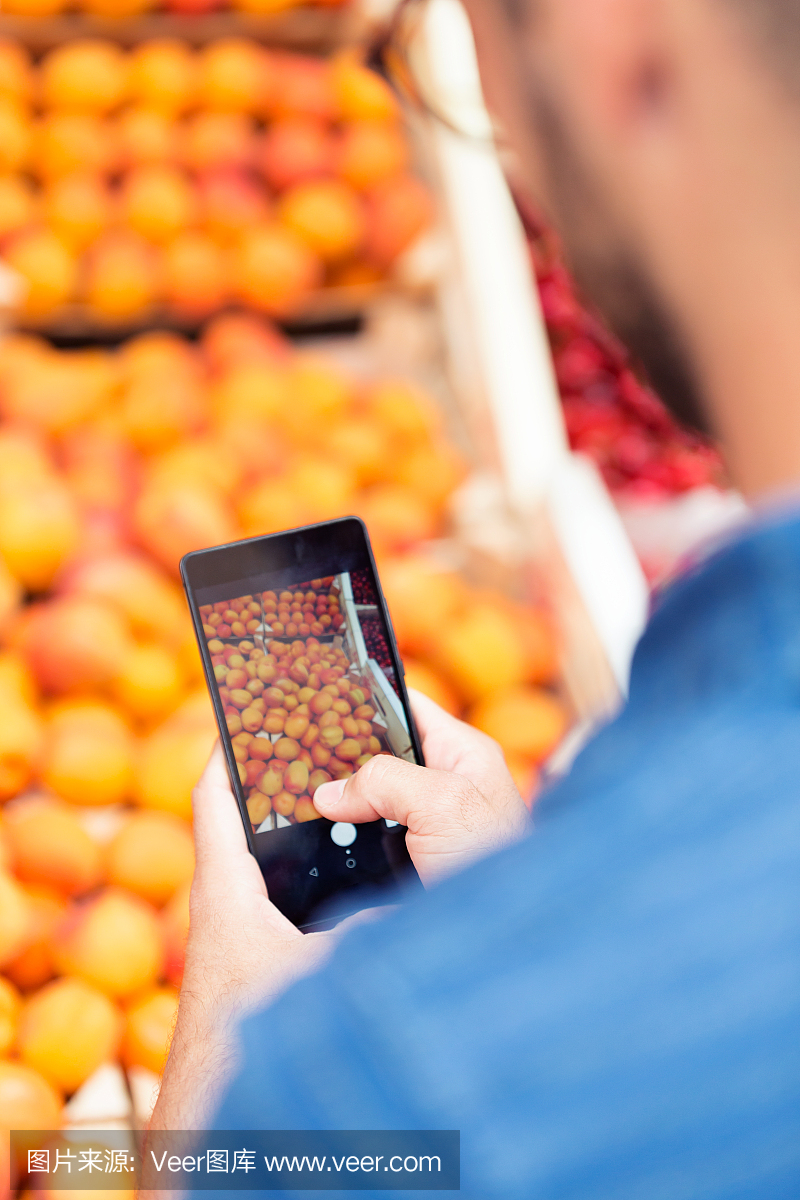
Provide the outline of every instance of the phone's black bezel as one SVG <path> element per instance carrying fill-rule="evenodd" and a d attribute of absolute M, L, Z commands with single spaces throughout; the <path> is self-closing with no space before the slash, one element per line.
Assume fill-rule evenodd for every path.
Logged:
<path fill-rule="evenodd" d="M 221 581 L 215 577 L 214 560 L 224 557 L 230 562 L 235 562 L 239 555 L 244 559 L 240 573 L 232 574 L 231 579 L 245 579 L 253 576 L 252 561 L 247 562 L 249 552 L 256 547 L 273 546 L 298 536 L 321 535 L 349 524 L 355 525 L 360 533 L 374 580 L 378 604 L 387 634 L 387 643 L 408 724 L 410 738 L 419 765 L 424 765 L 424 756 L 408 698 L 403 665 L 399 653 L 391 619 L 381 585 L 366 525 L 358 516 L 351 516 L 242 540 L 188 553 L 180 561 L 180 572 L 189 607 L 201 657 L 206 684 L 212 703 L 232 789 L 236 798 L 250 851 L 256 857 L 255 843 L 243 788 L 239 776 L 231 739 L 218 691 L 195 591 L 196 587 L 213 586 Z M 201 584 L 192 579 L 192 569 L 198 566 L 204 568 L 205 578 Z M 335 567 L 322 573 L 329 576 L 341 573 Z"/>

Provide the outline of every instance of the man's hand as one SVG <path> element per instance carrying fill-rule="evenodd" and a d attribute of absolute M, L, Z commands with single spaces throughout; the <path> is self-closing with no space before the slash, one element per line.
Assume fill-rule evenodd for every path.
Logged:
<path fill-rule="evenodd" d="M 425 769 L 385 754 L 375 757 L 348 780 L 324 784 L 315 792 L 314 805 L 329 820 L 357 823 L 383 818 L 408 826 L 406 841 L 409 853 L 424 885 L 429 886 L 524 835 L 530 827 L 530 817 L 504 761 L 499 745 L 486 735 L 449 715 L 425 695 L 410 689 L 410 695 L 427 765 Z"/>
<path fill-rule="evenodd" d="M 331 951 L 342 932 L 367 914 L 343 922 L 331 933 L 303 934 L 271 903 L 256 859 L 250 854 L 239 811 L 229 783 L 223 753 L 218 744 L 193 795 L 196 865 L 190 900 L 190 927 L 178 1016 L 159 1100 L 150 1126 L 155 1129 L 198 1129 L 208 1125 L 219 1092 L 236 1068 L 235 1022 L 249 1011 L 268 1005 L 298 977 L 314 971 Z M 430 884 L 525 834 L 530 818 L 495 742 L 449 715 L 421 694 L 412 692 L 412 702 L 428 767 L 422 768 L 385 756 L 376 757 L 344 786 L 329 783 L 314 794 L 320 812 L 331 819 L 358 822 L 384 817 L 408 825 L 407 846 L 424 884 Z"/>

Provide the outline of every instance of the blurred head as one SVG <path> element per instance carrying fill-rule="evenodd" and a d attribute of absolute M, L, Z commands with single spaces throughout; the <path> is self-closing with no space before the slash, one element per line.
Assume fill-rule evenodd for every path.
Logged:
<path fill-rule="evenodd" d="M 465 0 L 476 38 L 486 99 L 516 153 L 516 182 L 549 216 L 561 234 L 569 264 L 583 290 L 647 370 L 657 390 L 678 417 L 721 436 L 735 480 L 750 495 L 800 477 L 800 371 L 790 361 L 800 303 L 800 0 Z M 755 417 L 763 428 L 754 436 Z"/>

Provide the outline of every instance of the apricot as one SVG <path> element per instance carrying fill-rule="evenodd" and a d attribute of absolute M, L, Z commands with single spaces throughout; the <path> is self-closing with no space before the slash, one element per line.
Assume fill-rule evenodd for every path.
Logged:
<path fill-rule="evenodd" d="M 251 822 L 254 827 L 258 827 L 266 818 L 272 810 L 271 800 L 264 793 L 255 792 L 247 800 L 246 805 Z"/>
<path fill-rule="evenodd" d="M 276 191 L 282 191 L 297 184 L 324 177 L 332 173 L 334 144 L 327 125 L 321 121 L 309 117 L 295 116 L 281 119 L 272 123 L 264 138 L 259 157 L 259 165 L 269 185 Z"/>
<path fill-rule="evenodd" d="M 295 795 L 303 794 L 307 790 L 309 779 L 309 771 L 307 765 L 301 761 L 292 761 L 285 773 L 283 783 L 285 789 Z"/>
<path fill-rule="evenodd" d="M 230 165 L 205 171 L 198 178 L 198 201 L 200 209 L 200 219 L 207 233 L 224 247 L 235 245 L 244 236 L 259 229 L 268 220 L 270 209 L 267 197 L 262 186 L 244 170 L 237 166 Z"/>
<path fill-rule="evenodd" d="M 256 133 L 254 119 L 242 112 L 226 112 L 200 111 L 188 120 L 182 130 L 181 147 L 181 157 L 183 164 L 191 170 L 199 172 L 230 168 L 247 170 L 252 166 L 256 151 Z"/>
<path fill-rule="evenodd" d="M 25 104 L 33 97 L 33 75 L 31 59 L 27 48 L 18 41 L 9 39 L 0 39 L 0 96 Z"/>
<path fill-rule="evenodd" d="M 274 751 L 277 757 L 285 761 L 290 761 L 296 758 L 300 751 L 300 745 L 296 740 L 287 736 L 279 739 L 274 745 Z"/>
<path fill-rule="evenodd" d="M 272 64 L 273 68 L 272 91 L 269 97 L 272 113 L 277 117 L 305 116 L 328 122 L 334 121 L 338 117 L 336 97 L 333 86 L 329 62 L 318 57 L 296 54 L 273 55 Z"/>
<path fill-rule="evenodd" d="M 91 900 L 80 902 L 55 934 L 55 961 L 64 974 L 77 975 L 112 997 L 124 998 L 155 982 L 163 967 L 163 943 L 155 910 L 140 898 L 118 888 L 108 887 Z"/>
<path fill-rule="evenodd" d="M 346 126 L 342 133 L 337 147 L 336 168 L 338 175 L 354 188 L 361 190 L 369 189 L 403 172 L 408 164 L 409 153 L 406 139 L 402 131 L 394 125 L 383 121 L 361 120 Z"/>
<path fill-rule="evenodd" d="M 177 644 L 184 635 L 186 617 L 183 599 L 175 585 L 154 563 L 132 550 L 121 550 L 95 556 L 78 564 L 64 579 L 64 589 L 69 593 L 86 595 L 111 604 L 122 613 L 136 636 L 150 640 L 159 639 L 169 644 Z"/>
<path fill-rule="evenodd" d="M 223 305 L 226 299 L 228 287 L 226 258 L 223 253 L 212 239 L 200 232 L 186 231 L 173 239 L 165 251 L 163 266 L 163 292 L 165 300 L 183 315 L 198 316 L 206 314 Z"/>
<path fill-rule="evenodd" d="M 0 967 L 13 960 L 23 947 L 31 926 L 32 914 L 30 899 L 18 882 L 4 871 L 0 871 Z"/>
<path fill-rule="evenodd" d="M 309 729 L 310 724 L 309 717 L 292 714 L 287 720 L 285 724 L 285 734 L 288 739 L 301 740 Z"/>
<path fill-rule="evenodd" d="M 129 57 L 129 94 L 138 103 L 169 116 L 174 117 L 190 108 L 194 100 L 197 86 L 197 64 L 195 55 L 185 42 L 175 38 L 159 38 L 139 43 Z"/>
<path fill-rule="evenodd" d="M 180 710 L 145 740 L 139 758 L 135 783 L 135 799 L 145 808 L 161 810 L 189 820 L 192 814 L 191 793 L 203 770 L 214 743 L 216 731 L 210 711 L 204 721 L 195 725 L 187 725 L 180 721 Z"/>
<path fill-rule="evenodd" d="M 354 774 L 354 764 L 349 762 L 344 762 L 335 757 L 330 760 L 329 769 L 335 780 L 340 780 L 348 778 Z"/>
<path fill-rule="evenodd" d="M 366 198 L 365 219 L 364 252 L 368 262 L 381 270 L 387 270 L 406 249 L 432 224 L 435 214 L 432 198 L 425 185 L 411 175 L 404 175 L 387 180 L 370 190 Z"/>
<path fill-rule="evenodd" d="M 237 533 L 232 518 L 222 498 L 209 492 L 203 486 L 185 483 L 161 484 L 144 487 L 134 512 L 134 528 L 143 546 L 164 566 L 176 573 L 181 558 L 189 551 L 233 540 Z M 219 626 L 219 637 L 229 636 Z"/>
<path fill-rule="evenodd" d="M 119 1011 L 106 995 L 81 979 L 65 978 L 48 984 L 28 1000 L 21 1014 L 18 1037 L 19 1054 L 24 1063 L 39 1072 L 51 1085 L 68 1093 L 75 1091 L 101 1064 L 114 1058 L 119 1044 L 122 1023 Z"/>
<path fill-rule="evenodd" d="M 332 749 L 338 746 L 344 740 L 344 733 L 340 725 L 335 725 L 331 724 L 320 728 L 320 742 L 328 749 Z M 313 754 L 313 746 L 312 749 L 312 757 L 315 763 L 318 761 Z"/>
<path fill-rule="evenodd" d="M 159 915 L 165 950 L 165 976 L 170 983 L 178 986 L 182 977 L 186 942 L 190 920 L 189 907 L 190 881 L 179 886 Z"/>
<path fill-rule="evenodd" d="M 334 58 L 331 65 L 333 85 L 339 111 L 343 119 L 353 121 L 360 120 L 391 121 L 399 116 L 398 104 L 389 86 L 378 74 L 365 66 L 353 51 L 343 51 Z"/>
<path fill-rule="evenodd" d="M 275 795 L 272 799 L 272 805 L 275 812 L 283 816 L 288 817 L 294 812 L 296 801 L 296 796 L 287 790 L 282 790 Z"/>
<path fill-rule="evenodd" d="M 567 717 L 563 705 L 550 693 L 534 687 L 518 686 L 483 698 L 470 713 L 470 722 L 497 740 L 503 749 L 512 755 L 518 755 L 537 763 L 542 762 L 555 748 L 567 730 Z"/>
<path fill-rule="evenodd" d="M 73 297 L 77 286 L 77 268 L 74 256 L 61 238 L 51 230 L 34 228 L 29 231 L 21 231 L 10 242 L 5 252 L 5 259 L 23 278 L 27 286 L 23 305 L 25 313 L 37 318 L 49 315 Z"/>
<path fill-rule="evenodd" d="M 39 80 L 41 101 L 45 107 L 94 114 L 104 114 L 118 106 L 125 97 L 128 85 L 128 63 L 122 50 L 110 41 L 89 38 L 69 40 L 47 53 L 41 64 Z"/>
<path fill-rule="evenodd" d="M 178 1009 L 178 991 L 171 987 L 156 988 L 131 1004 L 125 1016 L 125 1031 L 122 1036 L 121 1057 L 127 1067 L 142 1066 L 159 1076 L 164 1069 Z"/>
<path fill-rule="evenodd" d="M 15 171 L 24 170 L 29 161 L 32 147 L 32 136 L 29 120 L 20 105 L 6 97 L 0 97 L 0 160 L 0 171 Z"/>
<path fill-rule="evenodd" d="M 316 768 L 326 768 L 331 760 L 331 750 L 326 747 L 321 741 L 317 741 L 311 746 L 310 751 L 312 762 Z"/>
<path fill-rule="evenodd" d="M 62 1100 L 52 1085 L 42 1074 L 28 1066 L 17 1061 L 1 1060 L 0 1065 L 0 1128 L 4 1130 L 17 1129 L 49 1130 L 60 1128 L 62 1119 Z"/>
<path fill-rule="evenodd" d="M 37 712 L 17 694 L 1 689 L 0 694 L 0 802 L 18 794 L 30 781 L 40 761 L 44 742 L 44 730 L 42 721 Z"/>
<path fill-rule="evenodd" d="M 21 648 L 37 681 L 44 691 L 57 693 L 98 687 L 109 683 L 120 674 L 131 648 L 131 639 L 126 623 L 118 612 L 103 601 L 86 596 L 64 596 L 37 605 L 31 609 L 20 635 Z"/>
<path fill-rule="evenodd" d="M 107 852 L 107 873 L 110 882 L 133 892 L 158 907 L 167 902 L 181 884 L 191 879 L 194 868 L 194 852 L 191 831 L 186 823 L 171 813 L 152 811 L 132 814 L 110 843 Z"/>
<path fill-rule="evenodd" d="M 157 643 L 135 645 L 130 653 L 119 676 L 114 681 L 113 692 L 116 699 L 133 719 L 149 723 L 162 718 L 175 709 L 182 696 L 184 680 L 176 659 L 175 655 Z"/>
<path fill-rule="evenodd" d="M 298 823 L 302 823 L 318 819 L 321 815 L 314 807 L 312 799 L 307 796 L 299 796 L 295 804 L 294 815 Z"/>
<path fill-rule="evenodd" d="M 7 1054 L 15 1039 L 17 1023 L 21 1006 L 21 1001 L 18 991 L 7 979 L 0 977 L 0 1056 Z"/>
<path fill-rule="evenodd" d="M 4 238 L 22 229 L 34 221 L 37 213 L 37 196 L 30 182 L 24 176 L 8 174 L 0 177 L 0 237 Z"/>
<path fill-rule="evenodd" d="M 248 363 L 226 373 L 211 387 L 210 400 L 211 408 L 220 418 L 224 415 L 230 417 L 274 421 L 282 410 L 290 404 L 291 397 L 290 382 L 286 372 L 280 366 L 264 363 Z"/>
<path fill-rule="evenodd" d="M 71 895 L 80 894 L 97 885 L 102 877 L 102 854 L 100 846 L 87 832 L 70 807 L 56 800 L 43 796 L 30 796 L 8 809 L 5 816 L 4 828 L 16 875 L 25 883 L 49 885 Z"/>
<path fill-rule="evenodd" d="M 279 210 L 280 220 L 326 263 L 336 263 L 353 255 L 359 247 L 364 237 L 364 217 L 357 197 L 349 186 L 333 180 L 321 180 L 298 184 L 282 196 Z"/>
<path fill-rule="evenodd" d="M 99 319 L 115 322 L 134 318 L 144 313 L 155 300 L 160 286 L 158 261 L 147 241 L 127 230 L 111 231 L 92 246 L 86 265 L 85 294 L 87 305 Z"/>
<path fill-rule="evenodd" d="M 266 796 L 273 797 L 279 793 L 283 786 L 283 771 L 275 764 L 270 764 L 258 780 L 256 785 L 259 791 Z"/>
<path fill-rule="evenodd" d="M 257 737 L 252 739 L 248 745 L 249 759 L 266 762 L 273 757 L 274 750 L 271 741 L 267 738 Z"/>
<path fill-rule="evenodd" d="M 403 662 L 406 686 L 423 693 L 445 710 L 453 715 L 459 716 L 460 707 L 456 694 L 443 677 L 424 663 L 406 658 Z"/>
<path fill-rule="evenodd" d="M 193 221 L 196 210 L 196 196 L 188 179 L 178 168 L 158 163 L 138 166 L 129 172 L 123 184 L 120 200 L 122 219 L 134 232 L 152 242 L 160 244 L 171 240 Z"/>
<path fill-rule="evenodd" d="M 233 274 L 237 293 L 241 300 L 267 313 L 278 316 L 291 315 L 322 280 L 321 260 L 307 242 L 286 226 L 265 224 L 243 234 L 234 251 Z"/>
<path fill-rule="evenodd" d="M 336 756 L 343 761 L 352 763 L 361 756 L 362 751 L 359 742 L 353 738 L 344 738 L 338 745 L 336 749 Z"/>
<path fill-rule="evenodd" d="M 434 564 L 416 554 L 385 559 L 381 566 L 381 581 L 397 637 L 401 647 L 423 654 L 437 642 L 441 631 L 464 609 L 467 601 L 467 590 L 462 580 L 453 573 L 437 570 Z"/>
<path fill-rule="evenodd" d="M 113 170 L 117 163 L 119 148 L 111 125 L 108 121 L 87 114 L 59 111 L 46 113 L 33 129 L 32 168 L 35 174 L 46 181 L 77 171 L 101 175 Z"/>
<path fill-rule="evenodd" d="M 66 705 L 54 713 L 47 730 L 41 773 L 43 781 L 66 800 L 83 805 L 101 805 L 120 802 L 129 796 L 133 780 L 133 745 L 126 725 L 115 709 L 98 703 L 84 705 Z"/>
<path fill-rule="evenodd" d="M 474 602 L 463 614 L 454 617 L 442 630 L 433 652 L 434 663 L 440 668 L 465 700 L 474 701 L 522 682 L 525 676 L 526 666 L 523 643 L 514 621 L 500 605 L 489 602 Z"/>
<path fill-rule="evenodd" d="M 244 38 L 228 37 L 209 43 L 198 55 L 199 79 L 199 97 L 203 106 L 215 110 L 238 112 L 260 111 L 269 83 L 269 64 L 265 53 L 257 43 Z"/>
<path fill-rule="evenodd" d="M 52 936 L 67 911 L 67 901 L 61 894 L 50 888 L 34 885 L 26 885 L 24 890 L 29 902 L 29 917 L 28 928 L 21 952 L 4 965 L 4 971 L 12 982 L 23 991 L 30 991 L 41 986 L 55 975 L 55 965 L 53 959 Z"/>
<path fill-rule="evenodd" d="M 112 214 L 109 192 L 104 181 L 93 175 L 75 172 L 53 180 L 45 192 L 43 198 L 43 214 L 48 223 L 65 244 L 76 252 L 81 251 L 100 235 L 110 223 Z"/>
<path fill-rule="evenodd" d="M 309 702 L 309 707 L 313 713 L 320 716 L 332 708 L 333 698 L 328 692 L 318 692 L 313 696 Z"/>

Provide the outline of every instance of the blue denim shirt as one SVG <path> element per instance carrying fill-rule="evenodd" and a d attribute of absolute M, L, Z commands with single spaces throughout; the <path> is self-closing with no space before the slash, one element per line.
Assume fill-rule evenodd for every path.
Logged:
<path fill-rule="evenodd" d="M 584 750 L 569 776 L 540 803 L 534 836 L 451 879 L 384 921 L 349 934 L 325 970 L 293 987 L 273 1008 L 244 1026 L 245 1065 L 222 1103 L 217 1128 L 441 1128 L 462 1130 L 462 1192 L 469 1197 L 539 1200 L 795 1200 L 800 1196 L 800 517 L 749 532 L 671 588 L 661 602 L 635 654 L 628 707 Z"/>

